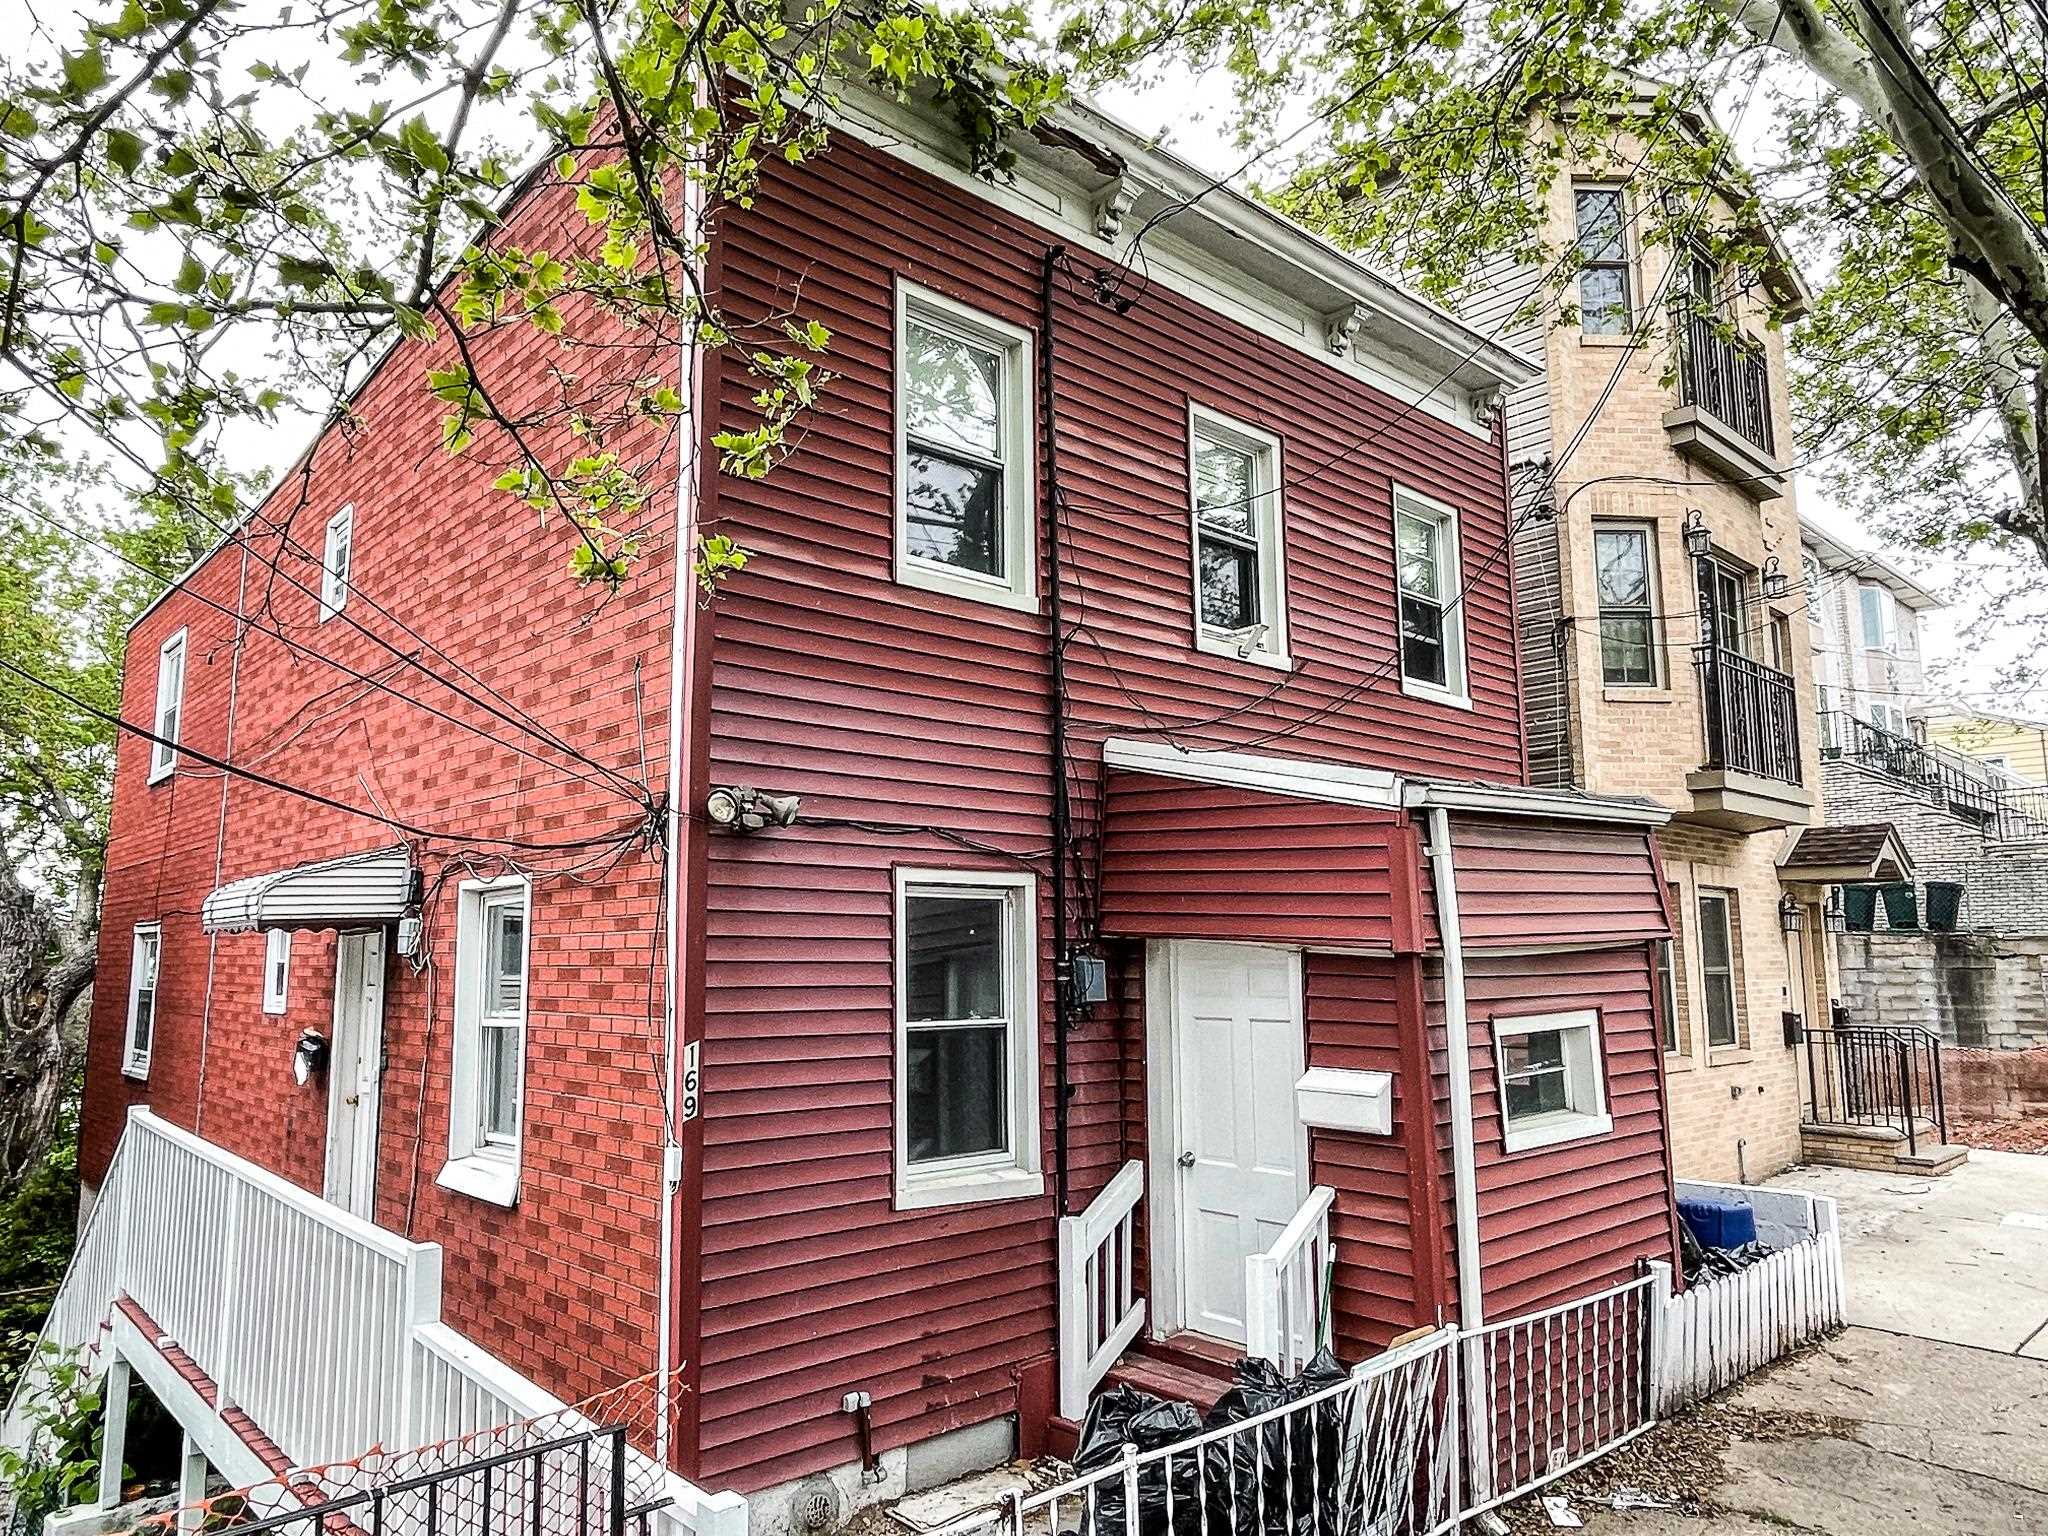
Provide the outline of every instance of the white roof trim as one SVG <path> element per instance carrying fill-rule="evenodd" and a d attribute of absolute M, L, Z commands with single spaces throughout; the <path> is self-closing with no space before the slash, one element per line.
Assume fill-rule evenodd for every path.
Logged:
<path fill-rule="evenodd" d="M 413 869 L 409 849 L 399 846 L 303 865 L 238 880 L 215 889 L 201 905 L 202 930 L 209 933 L 233 933 L 275 928 L 312 929 L 362 927 L 395 922 L 406 914 L 412 893 Z"/>
<path fill-rule="evenodd" d="M 1147 773 L 1202 783 L 1387 810 L 1399 809 L 1401 802 L 1401 779 L 1391 772 L 1309 760 L 1227 751 L 1186 751 L 1167 744 L 1112 737 L 1104 742 L 1105 768 Z"/>
<path fill-rule="evenodd" d="M 1466 813 L 1584 821 L 1659 827 L 1670 822 L 1674 813 L 1664 807 L 1640 801 L 1534 789 L 1449 781 L 1412 781 L 1406 785 L 1406 804 L 1411 807 L 1435 807 Z"/>

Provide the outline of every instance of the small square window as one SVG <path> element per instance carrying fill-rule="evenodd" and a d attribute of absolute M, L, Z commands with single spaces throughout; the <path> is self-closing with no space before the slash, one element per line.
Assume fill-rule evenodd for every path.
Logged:
<path fill-rule="evenodd" d="M 895 571 L 898 582 L 1026 610 L 1035 610 L 1034 471 L 1033 389 L 1030 333 L 940 296 L 902 284 L 898 289 L 896 428 L 898 439 Z"/>
<path fill-rule="evenodd" d="M 323 622 L 341 612 L 348 599 L 352 568 L 353 506 L 345 506 L 331 518 L 326 527 L 319 618 Z"/>
<path fill-rule="evenodd" d="M 1191 405 L 1189 447 L 1196 642 L 1201 651 L 1282 667 L 1288 666 L 1280 443 L 1273 435 Z"/>
<path fill-rule="evenodd" d="M 1495 1057 L 1506 1151 L 1511 1153 L 1604 1134 L 1613 1128 L 1606 1104 L 1598 1012 L 1590 1010 L 1494 1019 Z"/>
<path fill-rule="evenodd" d="M 1403 692 L 1468 708 L 1462 600 L 1462 569 L 1455 509 L 1397 487 L 1394 494 L 1395 552 L 1398 592 L 1398 638 Z"/>
<path fill-rule="evenodd" d="M 896 1013 L 897 1017 L 896 1202 L 900 1209 L 1038 1194 L 1044 1190 L 1038 1162 L 1037 1090 L 1036 897 L 1033 877 L 947 871 L 897 872 Z"/>
<path fill-rule="evenodd" d="M 176 767 L 182 719 L 182 695 L 185 678 L 187 654 L 187 632 L 182 628 L 165 640 L 160 649 L 148 782 L 153 784 L 169 776 Z"/>
<path fill-rule="evenodd" d="M 449 1158 L 437 1182 L 495 1204 L 510 1205 L 517 1201 L 521 1155 L 529 960 L 530 886 L 517 876 L 463 883 L 458 898 L 452 1086 L 449 1128 Z"/>
<path fill-rule="evenodd" d="M 138 924 L 133 931 L 130 981 L 122 1066 L 123 1073 L 134 1078 L 147 1078 L 152 1056 L 161 948 L 161 932 L 159 923 Z"/>
<path fill-rule="evenodd" d="M 267 1014 L 284 1014 L 287 1010 L 291 944 L 290 930 L 271 929 L 266 931 L 266 947 L 263 992 L 263 1011 Z"/>

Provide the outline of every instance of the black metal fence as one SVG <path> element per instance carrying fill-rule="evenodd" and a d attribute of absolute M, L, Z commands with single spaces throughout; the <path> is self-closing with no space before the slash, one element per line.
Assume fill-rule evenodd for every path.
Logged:
<path fill-rule="evenodd" d="M 1822 711 L 1821 756 L 1849 760 L 1913 787 L 1945 810 L 1997 830 L 2002 818 L 2001 788 L 1972 772 L 1969 764 L 1939 749 L 1882 728 L 1842 710 Z"/>
<path fill-rule="evenodd" d="M 1933 1128 L 1941 1142 L 1947 1141 L 1946 1107 L 1941 1072 L 1941 1037 L 1918 1027 L 1839 1025 L 1806 1031 L 1807 1061 L 1806 1123 L 1818 1126 L 1841 1125 L 1896 1129 L 1906 1136 L 1909 1154 L 1916 1154 L 1925 1129 Z"/>
<path fill-rule="evenodd" d="M 650 1536 L 650 1516 L 663 1505 L 636 1501 L 628 1486 L 628 1445 L 624 1426 L 596 1428 L 482 1456 L 271 1513 L 263 1513 L 252 1504 L 239 1517 L 215 1521 L 242 1533 L 282 1532 L 290 1536 Z"/>
<path fill-rule="evenodd" d="M 1684 319 L 1681 339 L 1680 386 L 1683 403 L 1703 409 L 1766 454 L 1776 456 L 1767 363 L 1761 348 L 1725 332 L 1723 324 L 1708 314 L 1694 314 Z"/>
<path fill-rule="evenodd" d="M 1797 695 L 1792 676 L 1721 645 L 1710 643 L 1694 647 L 1694 662 L 1700 678 L 1707 739 L 1707 767 L 1747 773 L 1794 785 L 1802 783 Z"/>

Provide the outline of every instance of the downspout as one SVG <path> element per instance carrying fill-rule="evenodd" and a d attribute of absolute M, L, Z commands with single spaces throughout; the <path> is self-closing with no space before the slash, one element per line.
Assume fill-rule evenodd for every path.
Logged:
<path fill-rule="evenodd" d="M 1068 866 L 1071 849 L 1071 811 L 1068 781 L 1064 632 L 1059 553 L 1060 493 L 1054 387 L 1054 325 L 1056 264 L 1066 252 L 1062 244 L 1047 247 L 1041 262 L 1039 374 L 1040 412 L 1045 481 L 1042 516 L 1048 577 L 1048 714 L 1053 775 L 1051 820 L 1054 975 L 1054 1116 L 1055 1214 L 1064 1217 L 1069 1210 L 1068 1132 L 1070 1095 L 1068 1049 L 1071 998 L 1068 903 Z"/>
<path fill-rule="evenodd" d="M 231 762 L 233 757 L 240 656 L 246 634 L 245 599 L 249 552 L 246 540 L 241 547 L 237 589 L 235 634 L 232 648 L 223 762 Z M 195 1094 L 193 1134 L 202 1134 L 206 1099 L 205 1088 L 219 935 L 209 932 L 206 980 L 202 1006 L 201 1040 Z M 223 883 L 225 834 L 231 776 L 223 770 L 216 833 L 216 845 L 212 885 L 216 890 Z M 265 958 L 265 974 L 267 979 L 269 961 Z"/>
<path fill-rule="evenodd" d="M 1475 1496 L 1482 1499 L 1492 1495 L 1492 1455 L 1478 1455 L 1477 1447 L 1490 1446 L 1491 1393 L 1482 1343 L 1476 1331 L 1485 1323 L 1478 1220 L 1467 991 L 1455 870 L 1447 810 L 1439 806 L 1426 806 L 1430 829 L 1430 857 L 1443 965 L 1446 1058 L 1450 1104 L 1455 1239 L 1459 1298 L 1458 1324 L 1463 1340 L 1462 1399 L 1467 1466 Z"/>

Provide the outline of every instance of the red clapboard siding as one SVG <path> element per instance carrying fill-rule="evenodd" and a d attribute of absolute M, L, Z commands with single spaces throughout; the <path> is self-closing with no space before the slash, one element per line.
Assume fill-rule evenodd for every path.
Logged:
<path fill-rule="evenodd" d="M 1469 948 L 1579 944 L 1622 944 L 1669 936 L 1648 830 L 1573 822 L 1453 816 L 1450 820 L 1463 938 Z"/>
<path fill-rule="evenodd" d="M 770 168 L 754 208 L 725 222 L 717 256 L 722 299 L 737 312 L 814 314 L 832 332 L 831 381 L 794 454 L 762 481 L 718 480 L 713 522 L 754 556 L 709 609 L 711 778 L 802 795 L 806 816 L 863 822 L 712 841 L 706 895 L 701 1478 L 750 1489 L 856 1458 L 855 1426 L 837 1406 L 846 1389 L 870 1390 L 882 1448 L 1015 1411 L 1017 1366 L 1054 1349 L 1053 1202 L 1013 1201 L 896 1215 L 891 1202 L 891 867 L 1015 868 L 958 840 L 1037 859 L 1043 897 L 1053 790 L 1046 619 L 895 584 L 892 569 L 894 283 L 902 277 L 1037 333 L 1041 259 L 1056 236 L 844 136 L 811 165 Z M 1486 559 L 1507 530 L 1499 448 L 1155 284 L 1121 317 L 1090 302 L 1086 283 L 1055 284 L 1054 416 L 1064 497 L 1060 531 L 1075 832 L 1074 932 L 1089 936 L 1099 882 L 1173 873 L 1136 856 L 1112 877 L 1104 849 L 1100 740 L 1126 734 L 1400 770 L 1508 780 L 1520 773 L 1514 647 L 1505 564 Z M 1282 437 L 1292 674 L 1193 650 L 1187 445 L 1190 398 Z M 1297 931 L 1388 944 L 1387 834 L 1347 813 L 1274 801 L 1257 812 L 1300 828 L 1284 888 L 1242 872 L 1271 869 L 1277 821 L 1213 846 L 1215 890 L 1237 880 L 1239 921 L 1295 902 Z M 1400 694 L 1394 657 L 1391 489 L 1397 481 L 1459 507 L 1472 586 L 1465 603 L 1475 708 L 1460 711 Z M 1070 1036 L 1069 1179 L 1076 1210 L 1145 1145 L 1142 947 L 1109 942 L 1115 999 Z M 711 370 L 723 423 L 744 425 L 756 385 L 729 356 Z M 1053 1175 L 1050 994 L 1041 998 L 1045 1166 Z M 748 1381 L 764 1361 L 826 1361 L 795 1384 Z M 1202 935 L 1191 895 L 1170 929 L 1105 926 L 1106 933 Z M 1311 865 L 1306 831 L 1343 832 Z"/>
<path fill-rule="evenodd" d="M 1505 1318 L 1590 1292 L 1632 1276 L 1639 1258 L 1671 1258 L 1664 1116 L 1658 1076 L 1660 1047 L 1652 1013 L 1652 978 L 1646 945 L 1548 954 L 1468 958 L 1467 971 L 1482 1266 L 1488 1317 Z M 1497 1018 L 1591 1007 L 1599 1011 L 1611 1132 L 1603 1137 L 1511 1155 L 1504 1153 L 1491 1021 Z"/>
<path fill-rule="evenodd" d="M 1107 778 L 1100 923 L 1104 934 L 1120 937 L 1205 937 L 1239 941 L 1354 946 L 1390 946 L 1393 932 L 1388 849 L 1398 822 L 1394 813 L 1133 773 L 1113 772 Z"/>

